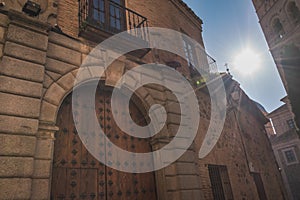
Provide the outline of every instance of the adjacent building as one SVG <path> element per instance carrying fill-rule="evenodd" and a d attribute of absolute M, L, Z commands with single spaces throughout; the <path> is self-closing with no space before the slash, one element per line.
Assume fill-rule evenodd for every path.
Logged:
<path fill-rule="evenodd" d="M 216 145 L 206 157 L 199 159 L 199 152 L 211 120 L 215 120 L 211 113 L 211 103 L 208 86 L 215 83 L 214 79 L 208 80 L 195 71 L 196 59 L 208 66 L 208 73 L 214 73 L 215 62 L 205 53 L 202 36 L 202 21 L 182 0 L 155 0 L 151 1 L 129 0 L 60 0 L 13 1 L 7 0 L 0 7 L 0 160 L 0 199 L 160 199 L 164 200 L 205 199 L 284 199 L 284 188 L 272 149 L 263 125 L 268 121 L 254 103 L 240 88 L 238 83 L 228 74 L 221 74 L 221 80 L 225 87 L 226 117 L 224 128 Z M 118 127 L 113 116 L 118 114 L 124 119 L 123 123 L 131 129 L 133 125 L 127 122 L 129 116 L 122 116 L 126 114 L 121 95 L 116 101 L 117 108 L 111 106 L 112 91 L 120 77 L 137 66 L 146 63 L 160 63 L 175 69 L 188 80 L 197 97 L 200 110 L 200 125 L 193 143 L 178 160 L 163 169 L 146 173 L 127 173 L 112 169 L 113 165 L 121 167 L 151 165 L 151 163 L 121 162 L 109 162 L 105 165 L 97 160 L 84 146 L 76 128 L 79 113 L 87 114 L 88 109 L 95 108 L 98 126 L 102 127 L 109 142 L 105 143 L 99 138 L 95 140 L 98 149 L 97 156 L 112 159 L 112 155 L 116 155 L 112 148 L 112 143 L 130 152 L 147 152 L 160 149 L 172 140 L 181 123 L 181 119 L 192 121 L 181 116 L 179 102 L 171 91 L 162 85 L 146 85 L 135 91 L 130 101 L 130 116 L 139 126 L 145 126 L 150 123 L 148 111 L 153 104 L 164 105 L 167 115 L 167 120 L 161 132 L 153 137 L 143 139 L 130 136 Z M 147 27 L 159 27 L 173 29 L 183 34 L 181 39 L 168 41 L 168 36 L 158 35 L 166 38 L 166 42 L 179 43 L 184 51 L 185 58 L 155 49 L 139 49 L 117 58 L 100 77 L 89 68 L 73 91 L 79 68 L 93 48 L 100 42 L 122 31 L 144 27 L 143 32 L 130 32 L 131 42 L 121 41 L 120 46 L 134 46 L 136 41 L 148 42 Z M 87 94 L 95 78 L 100 78 L 95 96 L 95 105 L 89 108 L 73 93 L 80 89 Z M 170 82 L 174 78 L 154 72 L 150 78 Z M 90 121 L 83 131 L 97 138 L 98 134 L 93 131 L 94 122 Z M 139 80 L 129 78 L 126 87 L 130 91 Z M 184 34 L 188 35 L 203 47 L 198 50 Z M 101 49 L 101 56 L 108 58 L 115 53 Z M 104 70 L 105 62 L 96 61 L 97 70 Z"/>
<path fill-rule="evenodd" d="M 299 97 L 300 95 L 298 86 L 300 85 L 298 78 L 300 74 L 300 34 L 300 0 L 253 0 L 254 5 L 259 19 L 259 22 L 263 31 L 279 73 L 288 94 L 288 98 L 292 107 L 292 111 L 295 115 L 295 122 L 299 128 L 300 123 L 300 116 Z"/>
<path fill-rule="evenodd" d="M 283 179 L 289 199 L 299 199 L 300 197 L 299 191 L 300 179 L 300 175 L 299 173 L 300 169 L 299 158 L 300 140 L 297 134 L 296 130 L 296 126 L 294 120 L 294 116 L 288 107 L 286 103 L 285 104 L 268 114 L 267 117 L 271 119 L 272 123 L 272 134 L 270 134 L 270 139 L 272 146 L 278 165 L 280 168 Z M 283 102 L 287 100 L 287 98 L 282 99 Z"/>

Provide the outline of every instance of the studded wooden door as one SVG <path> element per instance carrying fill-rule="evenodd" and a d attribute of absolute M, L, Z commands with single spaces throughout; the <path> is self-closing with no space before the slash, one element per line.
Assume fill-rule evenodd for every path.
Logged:
<path fill-rule="evenodd" d="M 57 124 L 60 129 L 56 134 L 56 138 L 54 146 L 54 152 L 51 193 L 51 199 L 79 199 L 92 200 L 97 199 L 102 200 L 126 199 L 130 200 L 137 199 L 149 200 L 156 199 L 156 194 L 154 173 L 135 174 L 120 172 L 104 165 L 96 160 L 86 149 L 82 143 L 75 128 L 72 112 L 72 97 L 70 94 L 65 100 L 58 114 Z M 98 89 L 96 96 L 95 106 L 100 125 L 111 142 L 106 145 L 102 142 L 100 137 L 97 146 L 99 150 L 99 155 L 106 158 L 112 157 L 111 145 L 114 144 L 128 151 L 137 152 L 150 152 L 151 148 L 148 140 L 132 137 L 122 132 L 116 125 L 111 113 L 123 115 L 125 109 L 122 105 L 122 99 L 119 100 L 118 107 L 111 110 L 110 102 L 111 92 Z M 145 125 L 146 122 L 141 113 L 132 102 L 130 108 L 132 119 L 141 125 Z M 77 104 L 76 112 L 85 112 L 89 109 L 84 105 Z M 94 124 L 89 124 L 86 133 L 90 133 L 93 129 Z M 114 163 L 117 165 L 130 165 L 130 162 Z M 128 116 L 124 116 L 124 120 L 128 119 Z"/>

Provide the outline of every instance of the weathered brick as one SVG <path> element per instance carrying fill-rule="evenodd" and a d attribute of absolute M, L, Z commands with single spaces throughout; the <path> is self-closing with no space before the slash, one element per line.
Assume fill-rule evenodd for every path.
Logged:
<path fill-rule="evenodd" d="M 22 136 L 6 134 L 0 134 L 0 144 L 1 142 L 0 151 L 0 155 L 2 155 L 9 156 L 7 155 L 14 156 L 34 156 L 35 150 L 36 139 L 35 137 L 27 136 Z"/>
<path fill-rule="evenodd" d="M 81 62 L 81 53 L 77 52 L 77 51 L 66 48 L 52 43 L 49 43 L 48 48 L 47 56 L 51 58 L 66 62 L 73 65 L 80 66 Z"/>
<path fill-rule="evenodd" d="M 1 190 L 0 195 L 0 199 L 6 200 L 11 199 L 19 200 L 30 199 L 31 191 L 31 184 L 32 182 L 30 178 L 0 178 L 0 186 Z"/>
<path fill-rule="evenodd" d="M 0 105 L 1 105 L 0 109 L 0 113 L 3 114 L 26 117 L 33 118 L 37 118 L 39 117 L 40 109 L 40 101 L 41 100 L 32 98 L 19 96 L 0 92 Z"/>
<path fill-rule="evenodd" d="M 31 177 L 33 172 L 33 158 L 15 157 L 10 157 L 4 156 L 6 157 L 0 156 L 0 177 Z"/>
<path fill-rule="evenodd" d="M 44 77 L 44 67 L 41 65 L 36 64 L 24 61 L 10 57 L 6 56 L 4 56 L 1 63 L 0 72 L 1 73 L 6 75 L 23 79 L 30 80 L 38 82 L 42 82 Z"/>
<path fill-rule="evenodd" d="M 42 91 L 42 84 L 40 83 L 32 82 L 10 77 L 4 76 L 0 76 L 0 91 L 5 92 L 22 95 L 34 97 L 41 97 Z"/>
<path fill-rule="evenodd" d="M 42 65 L 45 64 L 46 56 L 46 52 L 28 47 L 11 42 L 6 42 L 5 48 L 4 49 L 4 53 L 13 57 L 28 61 L 31 61 L 35 63 L 42 64 Z"/>
<path fill-rule="evenodd" d="M 38 120 L 34 119 L 23 118 L 10 116 L 0 115 L 0 132 L 8 133 L 21 134 L 28 135 L 32 135 L 36 134 L 38 127 Z"/>
<path fill-rule="evenodd" d="M 7 40 L 8 40 L 26 45 L 27 46 L 45 51 L 47 48 L 48 41 L 48 37 L 47 36 L 40 33 L 34 32 L 24 28 L 15 25 L 11 25 L 8 27 L 7 36 Z"/>

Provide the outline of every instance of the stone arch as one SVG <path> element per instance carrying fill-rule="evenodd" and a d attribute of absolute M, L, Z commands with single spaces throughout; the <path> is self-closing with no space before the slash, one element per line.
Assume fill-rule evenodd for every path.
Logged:
<path fill-rule="evenodd" d="M 42 121 L 51 124 L 55 124 L 56 122 L 57 114 L 62 103 L 66 96 L 72 92 L 76 78 L 76 74 L 78 73 L 78 69 L 76 69 L 64 75 L 59 79 L 51 84 L 49 88 L 45 91 L 43 99 L 41 104 L 40 121 Z M 151 94 L 144 88 L 140 88 L 139 90 L 135 92 L 136 96 L 140 98 L 143 105 L 141 105 L 144 109 L 148 110 L 155 102 Z M 79 85 L 74 86 L 77 87 L 88 82 L 97 80 L 97 77 L 93 76 L 88 70 L 84 73 L 84 77 L 80 77 L 81 81 Z M 128 83 L 125 87 L 130 91 L 136 83 L 136 80 Z M 101 77 L 100 80 L 105 82 L 106 78 L 105 77 Z"/>
<path fill-rule="evenodd" d="M 52 152 L 50 156 L 53 160 L 54 141 L 55 139 L 54 132 L 58 131 L 58 127 L 56 127 L 57 116 L 60 108 L 65 98 L 72 92 L 78 71 L 78 69 L 69 72 L 64 75 L 59 79 L 51 84 L 45 92 L 41 103 L 40 120 L 40 124 L 52 127 L 50 131 L 52 134 L 51 138 L 48 140 L 53 144 L 46 147 L 47 151 Z M 139 109 L 147 111 L 156 101 L 151 93 L 145 88 L 138 88 L 140 89 L 134 93 L 141 101 L 142 105 L 137 105 Z M 165 192 L 165 187 L 164 183 L 159 182 L 164 175 L 162 171 L 155 171 L 154 173 L 155 175 L 157 194 L 160 198 L 165 198 Z M 98 77 L 93 76 L 91 72 L 87 70 L 81 83 L 75 86 L 76 87 L 80 87 L 80 86 L 98 79 Z M 161 145 L 162 147 L 161 141 L 156 140 L 154 141 L 150 141 L 150 144 L 153 150 L 157 150 Z M 136 83 L 135 79 L 133 82 L 128 82 L 125 86 L 128 90 L 132 90 L 132 89 Z M 47 179 L 48 187 L 46 193 L 50 195 L 51 182 L 51 178 Z M 101 77 L 100 81 L 106 81 L 106 76 Z M 52 169 L 52 162 L 50 162 L 48 167 Z M 36 151 L 39 152 L 39 150 Z"/>

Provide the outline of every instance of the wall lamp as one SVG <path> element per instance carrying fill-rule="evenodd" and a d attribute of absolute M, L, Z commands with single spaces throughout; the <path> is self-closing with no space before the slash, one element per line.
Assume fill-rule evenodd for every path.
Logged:
<path fill-rule="evenodd" d="M 36 17 L 37 16 L 40 14 L 41 9 L 40 5 L 36 3 L 29 0 L 28 0 L 24 5 L 22 9 L 22 11 L 32 17 Z"/>

